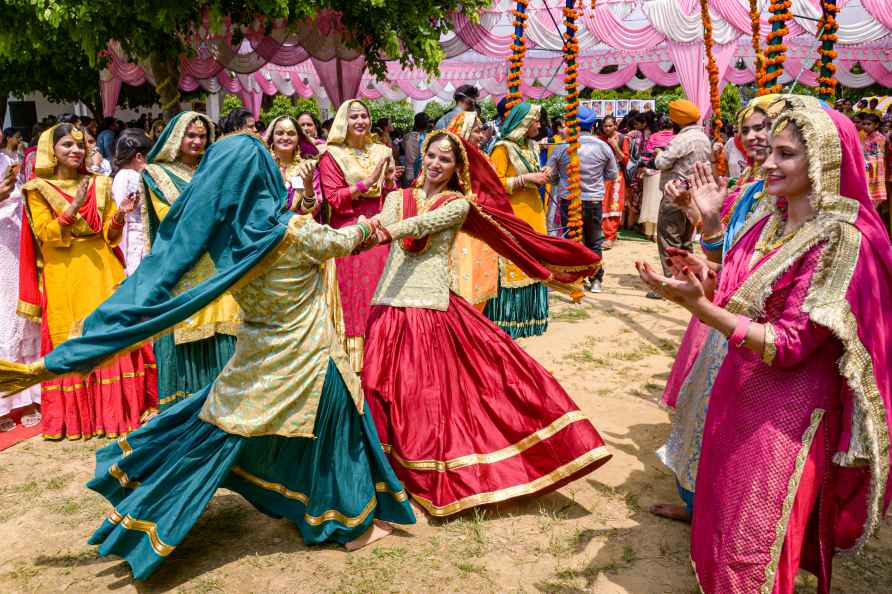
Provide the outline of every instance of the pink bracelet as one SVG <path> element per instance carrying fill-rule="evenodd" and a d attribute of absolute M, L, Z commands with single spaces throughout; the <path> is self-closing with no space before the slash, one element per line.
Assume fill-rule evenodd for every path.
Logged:
<path fill-rule="evenodd" d="M 368 191 L 368 187 L 365 183 L 364 181 L 360 181 L 356 183 L 356 187 L 359 193 L 364 193 Z"/>
<path fill-rule="evenodd" d="M 58 215 L 57 219 L 61 226 L 65 227 L 69 226 L 73 223 L 75 219 L 63 212 L 62 214 Z"/>
<path fill-rule="evenodd" d="M 749 328 L 752 323 L 751 319 L 741 315 L 738 315 L 737 324 L 734 331 L 728 339 L 729 343 L 738 348 L 742 348 L 746 340 Z"/>

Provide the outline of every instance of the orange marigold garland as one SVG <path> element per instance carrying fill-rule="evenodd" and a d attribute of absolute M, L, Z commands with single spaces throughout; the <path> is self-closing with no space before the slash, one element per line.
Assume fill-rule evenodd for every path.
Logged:
<path fill-rule="evenodd" d="M 783 43 L 783 38 L 789 31 L 786 24 L 792 15 L 790 11 L 792 4 L 791 0 L 774 1 L 770 6 L 771 15 L 769 18 L 772 28 L 767 37 L 766 71 L 763 79 L 760 83 L 760 95 L 782 92 L 782 85 L 777 82 L 783 70 L 783 65 L 787 48 Z"/>
<path fill-rule="evenodd" d="M 713 51 L 713 30 L 708 5 L 708 0 L 700 0 L 704 42 L 707 61 L 707 69 L 709 81 L 710 97 L 712 112 L 713 132 L 714 138 L 717 142 L 721 142 L 721 130 L 723 125 L 721 118 L 721 101 L 719 89 L 719 74 Z M 720 153 L 716 160 L 717 173 L 724 176 L 726 172 L 726 162 Z"/>
<path fill-rule="evenodd" d="M 761 35 L 760 26 L 761 14 L 758 5 L 758 0 L 750 0 L 750 9 L 749 13 L 752 26 L 752 44 L 755 60 L 755 79 L 760 96 L 765 78 L 765 56 L 761 47 Z"/>
<path fill-rule="evenodd" d="M 514 18 L 514 28 L 512 48 L 512 54 L 509 60 L 509 68 L 507 85 L 508 91 L 506 106 L 507 111 L 522 102 L 523 98 L 520 90 L 521 84 L 521 73 L 526 50 L 525 30 L 527 15 L 528 0 L 517 0 L 516 8 L 513 12 Z"/>
<path fill-rule="evenodd" d="M 567 129 L 567 136 L 569 163 L 567 172 L 568 178 L 568 237 L 573 240 L 583 242 L 580 170 L 578 151 L 579 147 L 579 124 L 578 117 L 579 97 L 577 81 L 577 59 L 579 48 L 576 36 L 578 11 L 575 6 L 576 0 L 565 0 L 565 6 L 563 10 L 565 29 L 563 49 L 565 66 L 564 84 L 565 88 L 565 125 Z"/>
<path fill-rule="evenodd" d="M 818 96 L 825 101 L 832 102 L 835 97 L 837 82 L 834 77 L 837 68 L 833 61 L 837 56 L 837 52 L 833 49 L 837 39 L 838 24 L 836 18 L 839 9 L 835 0 L 823 0 L 822 5 L 822 15 L 818 23 L 818 33 L 821 44 L 818 50 L 820 57 L 820 74 L 816 81 L 819 83 Z"/>

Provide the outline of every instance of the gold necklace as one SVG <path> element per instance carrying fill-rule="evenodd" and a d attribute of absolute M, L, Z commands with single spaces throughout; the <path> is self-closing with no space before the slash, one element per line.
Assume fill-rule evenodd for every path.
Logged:
<path fill-rule="evenodd" d="M 371 151 L 366 149 L 367 148 L 358 149 L 348 146 L 349 149 L 347 153 L 364 174 L 368 174 L 373 170 L 374 166 L 372 158 Z"/>

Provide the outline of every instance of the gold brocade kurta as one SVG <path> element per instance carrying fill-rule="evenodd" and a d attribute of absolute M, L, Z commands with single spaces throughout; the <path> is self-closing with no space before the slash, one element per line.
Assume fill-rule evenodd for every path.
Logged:
<path fill-rule="evenodd" d="M 68 208 L 69 202 L 42 179 L 36 178 L 24 186 L 31 227 L 39 243 L 43 269 L 43 280 L 46 299 L 46 315 L 51 343 L 56 346 L 77 333 L 79 324 L 101 304 L 125 278 L 123 266 L 111 249 L 120 242 L 121 233 L 111 236 L 111 223 L 117 208 L 111 196 L 111 179 L 104 176 L 96 176 L 96 205 L 103 224 L 101 232 L 93 232 L 78 213 L 74 224 L 63 228 L 56 217 Z M 52 179 L 51 183 L 71 196 L 75 195 L 82 177 L 69 180 Z"/>
<path fill-rule="evenodd" d="M 546 213 L 544 205 L 537 188 L 525 186 L 513 189 L 507 180 L 518 175 L 517 171 L 508 155 L 508 148 L 503 145 L 498 145 L 492 150 L 491 159 L 496 171 L 506 190 L 510 195 L 510 200 L 513 211 L 516 216 L 526 222 L 535 230 L 543 234 L 547 234 L 546 219 Z M 540 282 L 529 277 L 511 262 L 500 258 L 501 286 L 505 288 L 520 288 Z"/>
<path fill-rule="evenodd" d="M 200 311 L 174 328 L 173 335 L 176 344 L 195 342 L 209 338 L 217 334 L 238 335 L 240 314 L 238 305 L 229 293 L 224 293 Z M 163 220 L 172 205 L 179 196 L 179 192 L 167 175 L 168 170 L 178 177 L 187 181 L 191 180 L 194 170 L 179 162 L 155 164 L 148 165 L 146 170 L 164 194 L 170 205 L 149 189 L 148 197 L 159 220 Z M 176 293 L 181 293 L 196 285 L 213 273 L 214 266 L 209 257 L 203 256 L 192 270 L 181 279 L 176 289 Z"/>
<path fill-rule="evenodd" d="M 347 354 L 336 338 L 329 314 L 320 264 L 330 258 L 347 255 L 355 249 L 358 241 L 354 228 L 338 230 L 318 224 L 308 215 L 296 215 L 291 220 L 285 236 L 277 249 L 280 255 L 260 276 L 233 292 L 242 310 L 243 319 L 235 354 L 213 385 L 200 416 L 204 420 L 230 433 L 246 436 L 275 435 L 290 437 L 312 437 L 315 420 L 329 359 L 334 361 L 359 411 L 363 411 L 362 391 L 359 378 L 352 370 Z"/>

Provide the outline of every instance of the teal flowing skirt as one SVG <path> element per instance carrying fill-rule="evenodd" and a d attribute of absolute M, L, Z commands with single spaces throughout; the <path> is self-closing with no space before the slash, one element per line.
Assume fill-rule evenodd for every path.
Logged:
<path fill-rule="evenodd" d="M 544 334 L 548 326 L 548 298 L 547 289 L 541 282 L 524 287 L 513 289 L 499 286 L 497 297 L 487 302 L 483 315 L 487 317 L 514 339 Z"/>
<path fill-rule="evenodd" d="M 213 382 L 228 362 L 235 351 L 236 337 L 224 334 L 218 334 L 203 340 L 176 345 L 173 335 L 168 334 L 159 338 L 153 346 L 158 366 L 159 410 L 164 410 L 181 400 L 196 393 Z"/>
<path fill-rule="evenodd" d="M 345 543 L 364 534 L 375 518 L 404 525 L 416 522 L 404 488 L 387 461 L 370 414 L 360 415 L 335 365 L 330 361 L 314 428 L 315 439 L 272 436 L 246 437 L 230 434 L 198 418 L 210 387 L 181 401 L 143 427 L 97 452 L 96 476 L 86 486 L 104 496 L 114 507 L 88 541 L 99 546 L 99 555 L 120 555 L 129 563 L 135 580 L 144 580 L 183 541 L 220 486 L 239 493 L 265 515 L 292 520 L 308 545 L 331 541 Z"/>

